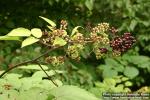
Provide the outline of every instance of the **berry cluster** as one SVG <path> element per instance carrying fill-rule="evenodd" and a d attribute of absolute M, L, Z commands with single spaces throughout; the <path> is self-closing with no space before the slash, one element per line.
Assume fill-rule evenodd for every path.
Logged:
<path fill-rule="evenodd" d="M 79 44 L 72 44 L 74 45 L 69 45 L 66 52 L 68 56 L 72 59 L 74 59 L 78 61 L 80 60 L 80 52 L 83 48 L 83 45 Z"/>
<path fill-rule="evenodd" d="M 109 29 L 111 33 L 116 34 L 118 31 L 119 30 L 114 27 L 112 27 Z"/>
<path fill-rule="evenodd" d="M 94 52 L 96 56 L 97 59 L 101 59 L 108 51 L 108 49 L 106 48 L 97 48 L 99 49 L 95 49 Z"/>
<path fill-rule="evenodd" d="M 132 35 L 131 37 L 131 33 L 124 33 L 123 35 L 119 37 L 120 36 L 115 37 L 110 43 L 110 45 L 113 49 L 113 51 L 125 52 L 126 51 L 131 48 L 132 44 L 133 45 L 134 42 L 135 44 L 135 39 Z"/>
<path fill-rule="evenodd" d="M 58 66 L 64 63 L 64 57 L 62 56 L 57 56 L 59 57 L 54 56 L 50 56 L 46 58 L 45 61 L 45 62 L 50 63 L 54 66 Z"/>
<path fill-rule="evenodd" d="M 66 20 L 61 20 L 60 25 L 60 29 L 65 30 L 67 29 L 68 24 Z"/>
<path fill-rule="evenodd" d="M 102 53 L 107 53 L 108 49 L 106 48 L 99 48 L 101 54 Z"/>
<path fill-rule="evenodd" d="M 101 42 L 105 44 L 105 43 L 108 44 L 109 43 L 109 39 L 107 34 L 106 33 L 109 29 L 109 23 L 104 23 L 106 22 L 102 23 L 99 23 L 96 27 L 92 28 L 92 31 L 90 35 L 91 39 L 95 42 L 96 41 L 97 43 L 97 41 Z"/>
<path fill-rule="evenodd" d="M 66 31 L 68 23 L 64 20 L 62 20 L 60 26 L 60 28 L 56 29 L 56 27 L 49 28 L 52 30 L 48 32 L 43 32 L 43 37 L 42 42 L 46 44 L 53 45 L 56 38 L 59 37 L 65 40 L 66 41 L 68 41 L 69 35 L 67 35 L 67 31 Z"/>
<path fill-rule="evenodd" d="M 68 37 L 67 32 L 64 30 L 58 29 L 56 29 L 51 32 L 49 32 L 47 37 L 43 39 L 44 44 L 45 43 L 48 43 L 49 45 L 53 45 L 56 38 L 59 37 L 63 39 L 67 39 L 65 38 Z"/>
<path fill-rule="evenodd" d="M 85 44 L 84 43 L 84 38 L 83 34 L 82 34 L 78 32 L 73 36 L 71 37 L 71 41 L 75 43 Z"/>
<path fill-rule="evenodd" d="M 95 33 L 103 33 L 109 29 L 109 23 L 99 23 L 97 26 L 92 29 L 92 32 Z"/>
<path fill-rule="evenodd" d="M 100 58 L 105 57 L 106 54 L 108 54 L 112 53 L 112 55 L 117 56 L 131 48 L 131 47 L 135 41 L 135 38 L 129 33 L 125 33 L 121 36 L 119 36 L 115 33 L 118 33 L 118 29 L 109 26 L 109 23 L 104 23 L 106 22 L 100 23 L 96 26 L 92 28 L 90 33 L 89 37 L 85 37 L 82 33 L 81 34 L 78 30 L 72 35 L 67 34 L 67 31 L 66 31 L 68 23 L 64 20 L 62 20 L 60 26 L 57 30 L 55 26 L 50 32 L 44 32 L 43 35 L 43 42 L 49 44 L 49 45 L 53 45 L 57 37 L 61 38 L 63 40 L 68 44 L 64 51 L 67 55 L 67 57 L 71 57 L 70 58 L 78 61 L 79 60 L 80 60 L 81 51 L 84 51 L 85 46 L 89 43 L 92 44 L 92 52 L 94 52 L 96 56 L 97 59 L 102 59 Z M 54 65 L 58 65 L 64 61 L 60 60 L 59 61 L 59 57 L 48 57 L 47 59 L 47 63 L 48 61 L 50 62 Z M 111 47 L 112 49 L 109 48 Z M 110 33 L 112 34 L 109 34 Z"/>
<path fill-rule="evenodd" d="M 99 23 L 96 27 L 92 28 L 92 33 L 91 31 L 90 37 L 93 42 L 93 51 L 95 54 L 97 59 L 99 59 L 103 57 L 107 52 L 108 51 L 106 47 L 108 46 L 110 41 L 107 33 L 109 29 L 109 23 L 104 23 L 106 22 L 103 23 Z"/>

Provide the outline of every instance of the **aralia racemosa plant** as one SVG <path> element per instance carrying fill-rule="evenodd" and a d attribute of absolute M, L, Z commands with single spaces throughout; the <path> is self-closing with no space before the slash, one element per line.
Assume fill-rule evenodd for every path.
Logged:
<path fill-rule="evenodd" d="M 106 56 L 118 56 L 130 49 L 136 41 L 134 35 L 133 37 L 131 33 L 127 32 L 122 34 L 124 35 L 119 35 L 119 33 L 117 29 L 112 26 L 108 25 L 110 24 L 105 22 L 97 24 L 95 27 L 91 27 L 89 33 L 87 32 L 88 35 L 83 34 L 82 31 L 83 29 L 86 33 L 86 29 L 81 26 L 77 26 L 73 29 L 71 33 L 68 33 L 68 29 L 67 28 L 68 24 L 66 20 L 61 20 L 59 27 L 60 28 L 57 28 L 55 23 L 47 18 L 43 17 L 39 17 L 48 23 L 47 28 L 49 29 L 44 31 L 39 28 L 27 29 L 22 27 L 14 29 L 4 36 L 0 36 L 0 40 L 15 40 L 20 41 L 22 42 L 21 47 L 22 48 L 23 48 L 29 45 L 33 45 L 34 43 L 38 43 L 45 46 L 46 47 L 48 47 L 46 52 L 39 56 L 33 59 L 15 65 L 10 68 L 1 74 L 0 77 L 1 77 L 8 72 L 13 69 L 22 65 L 34 63 L 38 64 L 45 73 L 46 74 L 47 74 L 39 63 L 38 60 L 39 58 L 44 57 L 45 57 L 45 60 L 46 63 L 50 63 L 54 66 L 58 66 L 65 63 L 65 59 L 71 59 L 75 60 L 80 61 L 81 57 L 81 52 L 84 52 L 85 47 L 89 45 L 90 45 L 91 49 L 90 53 L 94 53 L 97 59 L 100 59 Z M 64 55 L 54 56 L 47 56 L 46 58 L 45 56 L 50 52 L 57 49 L 62 49 L 64 53 Z M 52 79 L 51 81 L 56 85 L 57 85 Z M 81 31 L 78 30 L 81 29 Z"/>

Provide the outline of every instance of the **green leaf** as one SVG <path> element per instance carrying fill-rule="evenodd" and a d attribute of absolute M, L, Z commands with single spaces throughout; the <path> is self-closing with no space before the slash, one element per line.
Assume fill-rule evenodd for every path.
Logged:
<path fill-rule="evenodd" d="M 108 86 L 115 86 L 116 84 L 116 83 L 115 79 L 109 78 L 105 78 L 103 82 L 105 83 L 103 84 L 106 84 Z"/>
<path fill-rule="evenodd" d="M 75 86 L 71 86 L 65 85 L 64 86 L 58 87 L 51 90 L 51 94 L 53 94 L 57 100 L 100 100 L 100 98 L 96 98 L 93 94 L 90 93 L 85 90 L 82 89 Z"/>
<path fill-rule="evenodd" d="M 21 87 L 21 83 L 19 79 L 22 75 L 20 74 L 16 74 L 12 73 L 7 75 L 3 78 L 7 80 L 7 84 L 8 82 L 11 86 L 12 85 L 13 88 L 18 89 Z M 14 80 L 15 80 L 15 81 L 14 82 Z"/>
<path fill-rule="evenodd" d="M 17 97 L 18 99 L 19 93 L 19 92 L 15 90 L 10 90 L 8 91 L 4 91 L 2 95 L 0 93 L 0 100 L 15 100 Z M 5 98 L 6 99 L 4 99 L 4 98 Z"/>
<path fill-rule="evenodd" d="M 147 27 L 150 25 L 149 21 L 141 21 L 142 24 Z"/>
<path fill-rule="evenodd" d="M 139 70 L 137 68 L 133 67 L 126 67 L 124 71 L 124 75 L 125 75 L 130 78 L 131 78 L 131 79 L 135 77 L 139 74 Z"/>
<path fill-rule="evenodd" d="M 105 69 L 103 72 L 103 77 L 106 78 L 112 78 L 116 76 L 117 76 L 118 72 L 115 70 L 111 69 L 107 68 L 109 69 Z"/>
<path fill-rule="evenodd" d="M 33 86 L 32 82 L 33 84 L 32 80 L 33 82 L 33 78 L 27 77 L 22 78 L 20 80 L 22 85 L 21 86 L 20 91 L 29 90 L 32 86 L 33 88 L 32 84 Z M 34 78 L 35 81 L 35 79 L 38 80 L 42 80 L 42 78 L 38 79 L 40 78 Z"/>
<path fill-rule="evenodd" d="M 124 89 L 124 85 L 122 84 L 120 84 L 115 87 L 117 91 L 115 92 L 122 92 Z"/>
<path fill-rule="evenodd" d="M 126 77 L 122 77 L 121 80 L 124 81 L 126 81 L 130 79 Z"/>
<path fill-rule="evenodd" d="M 39 41 L 40 40 L 36 38 L 31 36 L 31 37 L 26 38 L 22 43 L 21 49 L 22 48 L 26 46 L 30 45 Z"/>
<path fill-rule="evenodd" d="M 110 58 L 106 58 L 105 61 L 106 65 L 114 67 L 116 67 L 120 65 L 116 60 Z"/>
<path fill-rule="evenodd" d="M 44 20 L 48 23 L 53 27 L 56 27 L 56 24 L 52 21 L 51 20 L 41 16 L 39 16 L 40 18 Z"/>
<path fill-rule="evenodd" d="M 34 70 L 32 69 L 36 70 L 40 70 L 42 69 L 38 66 L 40 65 L 26 65 L 18 67 L 20 69 L 29 69 Z M 45 65 L 41 65 L 44 70 L 47 70 L 49 68 Z"/>
<path fill-rule="evenodd" d="M 125 86 L 132 86 L 133 85 L 132 82 L 128 81 L 126 83 L 125 81 Z"/>
<path fill-rule="evenodd" d="M 150 62 L 145 62 L 147 63 L 138 64 L 138 67 L 143 68 L 149 68 L 150 66 Z"/>
<path fill-rule="evenodd" d="M 23 75 L 19 74 L 17 74 L 11 73 L 7 75 L 6 74 L 5 79 L 9 79 L 8 80 L 10 79 L 15 80 L 13 79 L 18 79 Z"/>
<path fill-rule="evenodd" d="M 94 9 L 93 8 L 94 1 L 92 0 L 86 0 L 85 4 L 88 9 L 90 10 Z"/>
<path fill-rule="evenodd" d="M 31 35 L 31 31 L 25 28 L 17 28 L 15 29 L 14 29 L 7 34 L 7 36 L 22 36 L 20 37 L 26 36 L 27 37 Z"/>
<path fill-rule="evenodd" d="M 115 70 L 119 72 L 123 72 L 124 68 L 124 66 L 119 63 L 115 60 L 110 58 L 106 58 L 105 61 L 106 65 L 111 67 L 115 69 Z"/>
<path fill-rule="evenodd" d="M 56 87 L 53 82 L 54 82 L 59 86 L 62 86 L 63 84 L 60 80 L 56 79 L 55 81 L 54 78 L 52 83 L 52 81 L 48 80 L 43 80 L 41 81 L 42 87 L 43 87 L 48 90 L 52 89 L 52 88 Z"/>
<path fill-rule="evenodd" d="M 48 92 L 44 89 L 40 88 L 33 87 L 35 88 L 31 88 L 27 91 L 21 92 L 19 98 L 16 100 L 47 100 L 48 96 Z"/>
<path fill-rule="evenodd" d="M 0 36 L 0 40 L 20 40 L 19 37 L 15 36 L 11 37 L 13 36 Z"/>
<path fill-rule="evenodd" d="M 51 94 L 49 94 L 47 100 L 55 100 L 55 97 Z"/>
<path fill-rule="evenodd" d="M 134 64 L 141 64 L 150 62 L 150 61 L 149 57 L 145 56 L 130 56 L 126 58 L 127 60 L 128 61 Z"/>
<path fill-rule="evenodd" d="M 63 71 L 55 70 L 49 70 L 51 71 L 46 71 L 49 76 L 52 76 L 56 74 L 60 74 L 65 73 Z M 47 75 L 42 71 L 38 71 L 36 72 L 31 76 L 34 77 L 47 77 Z"/>
<path fill-rule="evenodd" d="M 0 75 L 1 74 L 5 71 L 0 71 Z"/>
<path fill-rule="evenodd" d="M 37 28 L 33 28 L 32 30 L 31 28 L 31 34 L 37 38 L 40 38 L 42 36 L 42 32 L 41 29 Z"/>
<path fill-rule="evenodd" d="M 54 28 L 48 25 L 47 26 L 52 32 L 54 29 Z"/>
<path fill-rule="evenodd" d="M 114 67 L 114 71 L 115 70 L 119 72 L 123 72 L 124 70 L 124 66 L 120 64 L 119 66 Z"/>
<path fill-rule="evenodd" d="M 8 95 L 6 94 L 1 94 L 0 96 L 0 100 L 8 100 Z"/>
<path fill-rule="evenodd" d="M 136 20 L 132 20 L 129 27 L 131 27 L 129 28 L 133 31 L 136 26 L 138 23 Z"/>
<path fill-rule="evenodd" d="M 105 87 L 106 84 L 105 84 L 101 82 L 95 82 L 95 86 L 100 88 Z"/>
<path fill-rule="evenodd" d="M 56 45 L 63 46 L 67 44 L 67 42 L 63 39 L 59 37 L 56 37 L 54 41 L 53 45 Z"/>
<path fill-rule="evenodd" d="M 84 28 L 80 26 L 77 26 L 72 30 L 71 37 L 76 33 L 78 32 L 78 28 Z"/>

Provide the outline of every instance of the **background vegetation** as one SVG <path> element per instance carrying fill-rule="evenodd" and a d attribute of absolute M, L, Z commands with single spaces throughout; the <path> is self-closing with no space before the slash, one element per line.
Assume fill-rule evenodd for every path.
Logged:
<path fill-rule="evenodd" d="M 72 88 L 65 86 L 58 89 L 54 89 L 50 95 L 49 92 L 43 92 L 42 96 L 40 100 L 46 100 L 48 93 L 49 95 L 48 100 L 50 100 L 54 97 L 52 96 L 59 97 L 59 92 L 68 89 L 65 93 L 76 92 L 80 99 L 82 95 L 87 95 L 86 91 L 80 91 L 80 88 L 86 89 L 93 94 L 98 98 L 100 98 L 102 92 L 107 91 L 115 92 L 130 91 L 134 92 L 137 91 L 147 92 L 150 91 L 149 87 L 150 85 L 150 45 L 150 0 L 105 0 L 105 2 L 102 0 L 38 0 L 0 0 L 0 35 L 5 35 L 11 30 L 18 27 L 25 27 L 30 29 L 34 27 L 45 28 L 45 23 L 37 16 L 43 16 L 48 18 L 58 23 L 63 19 L 67 20 L 69 24 L 69 29 L 72 30 L 76 26 L 80 25 L 87 29 L 92 26 L 100 22 L 107 22 L 116 27 L 119 27 L 119 33 L 123 33 L 127 31 L 132 33 L 136 37 L 137 41 L 133 48 L 119 57 L 107 57 L 100 60 L 96 60 L 95 56 L 91 55 L 88 59 L 83 59 L 79 62 L 71 61 L 66 63 L 72 66 L 60 66 L 58 73 L 62 75 L 57 75 L 52 71 L 53 67 L 50 65 L 47 66 L 52 70 L 48 71 L 58 82 L 58 84 L 62 84 L 75 85 L 81 87 L 79 88 L 72 86 Z M 6 78 L 1 80 L 0 85 L 4 84 L 4 79 L 12 83 L 18 91 L 20 88 L 18 84 L 22 84 L 25 83 L 20 91 L 21 95 L 18 100 L 27 100 L 28 96 L 25 97 L 25 94 L 30 95 L 34 98 L 31 100 L 36 100 L 36 95 L 45 89 L 54 87 L 53 85 L 49 86 L 46 80 L 44 81 L 41 79 L 34 77 L 42 77 L 44 76 L 39 69 L 34 68 L 32 64 L 27 66 L 13 71 L 25 76 L 32 76 L 30 77 L 25 77 L 20 79 L 19 74 L 8 74 Z M 0 69 L 2 70 L 6 69 L 10 67 L 14 64 L 33 58 L 44 51 L 44 49 L 38 45 L 30 46 L 20 49 L 20 43 L 13 41 L 0 41 Z M 16 90 L 12 90 L 6 93 L 10 93 L 13 97 L 18 94 L 14 91 Z M 77 99 L 66 99 L 67 97 L 63 99 L 59 98 L 58 100 L 75 100 Z M 36 91 L 36 94 L 29 94 L 34 91 Z M 3 91 L 0 86 L 0 94 Z M 91 96 L 92 99 L 88 100 L 97 100 Z M 7 97 L 0 95 L 0 98 Z M 67 69 L 67 73 L 62 72 Z M 89 54 L 85 54 L 86 57 Z M 1 100 L 7 100 L 6 98 Z M 31 80 L 26 79 L 30 78 Z M 89 99 L 84 98 L 85 100 Z M 75 95 L 71 95 L 72 97 Z"/>

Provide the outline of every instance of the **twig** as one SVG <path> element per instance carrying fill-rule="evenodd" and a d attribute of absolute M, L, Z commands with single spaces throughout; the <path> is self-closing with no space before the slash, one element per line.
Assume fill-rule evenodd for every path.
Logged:
<path fill-rule="evenodd" d="M 53 47 L 44 53 L 37 57 L 31 60 L 30 60 L 17 64 L 3 72 L 0 76 L 0 78 L 4 76 L 5 74 L 14 69 L 22 65 L 25 65 L 29 63 L 35 63 L 35 61 L 44 56 L 50 52 L 60 47 L 61 46 L 57 47 Z"/>
<path fill-rule="evenodd" d="M 25 65 L 29 63 L 32 63 L 32 60 L 28 60 L 30 61 L 27 61 L 17 64 L 12 67 L 11 67 L 5 71 L 0 75 L 0 79 L 2 77 L 8 72 L 22 65 Z"/>
<path fill-rule="evenodd" d="M 38 62 L 34 62 L 39 65 L 39 66 L 42 70 L 47 76 L 50 81 L 57 87 L 58 87 L 57 83 L 55 83 L 51 77 L 51 76 L 48 75 L 48 74 Z"/>

